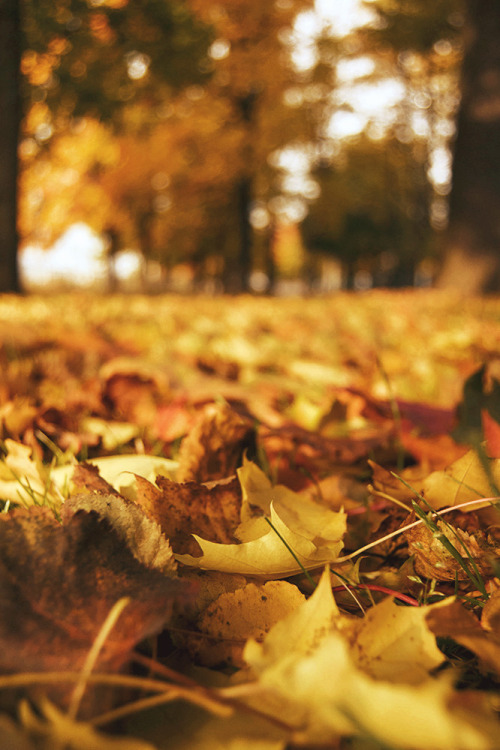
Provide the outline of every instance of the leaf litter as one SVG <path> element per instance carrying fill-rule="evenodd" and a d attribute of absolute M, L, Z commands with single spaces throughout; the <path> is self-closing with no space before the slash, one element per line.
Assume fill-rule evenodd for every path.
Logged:
<path fill-rule="evenodd" d="M 241 298 L 237 300 L 163 297 L 1 297 L 0 478 L 0 736 L 12 748 L 204 749 L 379 748 L 497 748 L 500 670 L 499 381 L 500 305 L 496 299 L 464 301 L 442 293 L 379 292 L 304 300 Z"/>

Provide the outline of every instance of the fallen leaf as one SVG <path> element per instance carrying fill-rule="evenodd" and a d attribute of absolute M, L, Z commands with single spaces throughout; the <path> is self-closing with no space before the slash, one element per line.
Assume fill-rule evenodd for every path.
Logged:
<path fill-rule="evenodd" d="M 437 520 L 438 532 L 433 532 L 423 523 L 403 532 L 408 542 L 409 553 L 415 555 L 415 569 L 418 574 L 428 578 L 444 581 L 457 579 L 465 580 L 469 577 L 465 569 L 474 564 L 482 575 L 492 575 L 490 559 L 498 556 L 498 550 L 487 541 L 483 533 L 479 530 L 471 534 L 459 528 L 449 526 L 442 521 Z M 461 563 L 447 550 L 441 539 L 452 544 L 461 559 Z"/>
<path fill-rule="evenodd" d="M 204 482 L 228 477 L 234 474 L 237 467 L 240 463 L 244 452 L 252 443 L 254 436 L 254 425 L 249 419 L 241 417 L 227 404 L 210 406 L 205 408 L 196 424 L 184 439 L 181 444 L 178 456 L 179 466 L 177 477 L 179 482 L 192 481 Z"/>
<path fill-rule="evenodd" d="M 486 443 L 486 451 L 489 457 L 498 459 L 500 456 L 500 423 L 495 419 L 491 415 L 485 408 L 481 412 L 482 428 Z"/>
<path fill-rule="evenodd" d="M 5 440 L 6 455 L 0 463 L 0 495 L 2 499 L 28 506 L 35 504 L 41 504 L 45 502 L 57 508 L 60 504 L 62 498 L 55 485 L 49 468 L 34 458 L 32 448 L 23 444 L 14 441 L 10 439 Z"/>
<path fill-rule="evenodd" d="M 339 616 L 331 591 L 328 571 L 325 571 L 313 595 L 290 615 L 272 627 L 262 643 L 250 640 L 245 647 L 244 656 L 257 680 L 248 684 L 248 703 L 290 724 L 294 729 L 294 741 L 301 743 L 333 743 L 340 735 L 368 737 L 386 745 L 415 750 L 434 750 L 494 748 L 496 741 L 496 723 L 486 703 L 481 706 L 481 725 L 476 716 L 450 708 L 453 691 L 447 679 L 423 679 L 416 685 L 409 685 L 373 678 L 360 669 L 346 639 L 336 627 Z M 378 656 L 374 645 L 373 660 L 388 658 L 388 667 L 397 652 L 398 632 L 392 649 L 386 649 L 384 637 Z M 245 694 L 245 684 L 234 689 L 240 700 Z M 437 654 L 430 654 L 430 664 L 437 662 Z M 415 626 L 420 631 L 424 623 L 421 619 Z M 418 659 L 418 649 L 414 648 L 413 656 Z"/>
<path fill-rule="evenodd" d="M 299 606 L 305 599 L 296 586 L 284 581 L 270 581 L 263 584 L 250 583 L 232 592 L 223 593 L 203 611 L 196 624 L 199 634 L 194 634 L 185 643 L 191 655 L 197 662 L 209 667 L 224 664 L 241 667 L 245 664 L 242 654 L 245 642 L 250 638 L 261 641 L 270 628 Z"/>
<path fill-rule="evenodd" d="M 87 511 L 78 508 L 78 503 L 85 505 L 86 501 L 82 498 L 66 508 L 62 526 L 47 508 L 16 509 L 0 517 L 0 671 L 17 672 L 20 666 L 27 671 L 80 669 L 100 627 L 114 603 L 122 597 L 130 597 L 131 603 L 124 611 L 99 656 L 98 669 L 117 669 L 127 660 L 130 650 L 142 639 L 160 630 L 170 617 L 174 604 L 188 594 L 189 586 L 175 579 L 171 559 L 152 539 L 146 540 L 159 554 L 144 552 L 143 557 L 153 566 L 159 559 L 160 569 L 149 567 L 137 559 L 140 542 L 136 541 L 134 550 L 129 548 L 123 524 L 101 516 L 94 510 Z M 97 496 L 90 496 L 89 506 Z"/>
<path fill-rule="evenodd" d="M 97 493 L 111 495 L 121 496 L 119 492 L 115 490 L 113 486 L 100 476 L 98 466 L 84 462 L 75 465 L 71 480 L 72 486 L 79 490 L 84 490 L 90 493 Z"/>
<path fill-rule="evenodd" d="M 107 521 L 139 562 L 149 568 L 158 570 L 171 577 L 175 575 L 177 568 L 170 543 L 165 537 L 159 524 L 143 513 L 137 505 L 117 495 L 94 494 L 84 493 L 69 498 L 64 504 L 62 510 L 62 518 L 65 523 L 79 511 L 94 512 Z"/>
<path fill-rule="evenodd" d="M 299 607 L 285 618 L 280 620 L 270 631 L 261 644 L 252 638 L 247 642 L 243 655 L 245 661 L 256 674 L 260 674 L 269 666 L 282 660 L 295 659 L 310 652 L 332 629 L 335 619 L 339 613 L 331 588 L 329 569 L 325 569 L 313 594 Z"/>
<path fill-rule="evenodd" d="M 88 417 L 81 422 L 81 428 L 87 432 L 99 438 L 105 451 L 114 451 L 120 446 L 124 445 L 140 435 L 141 430 L 138 424 L 134 424 L 129 422 L 107 421 L 96 417 Z"/>
<path fill-rule="evenodd" d="M 474 653 L 479 657 L 483 670 L 494 673 L 500 677 L 500 633 L 487 630 L 487 616 L 484 627 L 472 613 L 464 608 L 461 603 L 453 599 L 448 599 L 440 607 L 430 609 L 426 614 L 426 621 L 431 631 L 437 636 L 451 638 Z"/>
<path fill-rule="evenodd" d="M 189 552 L 194 553 L 199 552 L 199 548 L 192 535 L 194 531 L 210 541 L 226 544 L 236 541 L 234 532 L 239 522 L 241 505 L 241 491 L 236 477 L 207 485 L 194 482 L 181 483 L 172 481 L 165 477 L 158 476 L 155 485 L 140 477 L 136 477 L 137 489 L 136 502 L 151 518 L 158 522 L 176 552 L 183 553 Z"/>
<path fill-rule="evenodd" d="M 497 747 L 497 724 L 485 701 L 477 714 L 455 709 L 451 706 L 453 691 L 448 680 L 430 679 L 416 686 L 375 680 L 356 668 L 345 640 L 336 632 L 327 635 L 311 653 L 296 659 L 289 658 L 270 666 L 259 675 L 258 684 L 262 687 L 262 705 L 279 706 L 275 715 L 295 727 L 294 740 L 299 743 L 333 743 L 341 735 L 367 737 L 385 746 L 422 750 L 485 750 Z M 255 705 L 256 689 L 254 685 L 251 705 Z"/>
<path fill-rule="evenodd" d="M 426 617 L 431 608 L 427 607 L 400 607 L 389 597 L 370 608 L 362 619 L 356 618 L 351 648 L 351 655 L 358 668 L 376 679 L 413 685 L 419 684 L 428 678 L 430 672 L 444 662 L 445 657 L 436 644 L 435 637 L 427 625 Z M 433 611 L 440 605 L 433 605 Z"/>
<path fill-rule="evenodd" d="M 178 464 L 173 460 L 157 456 L 138 454 L 123 454 L 93 459 L 89 459 L 88 463 L 97 468 L 101 478 L 113 487 L 114 491 L 127 498 L 134 500 L 137 494 L 136 475 L 153 482 L 158 475 L 169 477 L 175 476 Z M 50 472 L 50 478 L 56 488 L 67 496 L 72 489 L 71 480 L 77 464 L 73 463 L 53 468 Z"/>
<path fill-rule="evenodd" d="M 482 610 L 481 623 L 483 628 L 500 635 L 500 589 L 497 588 L 490 596 Z"/>
<path fill-rule="evenodd" d="M 158 404 L 169 394 L 169 386 L 168 379 L 162 371 L 149 365 L 140 359 L 117 358 L 111 360 L 104 364 L 99 373 L 100 377 L 104 383 L 103 390 L 103 399 L 108 401 L 112 404 L 114 413 L 128 422 L 145 427 L 155 423 Z"/>
<path fill-rule="evenodd" d="M 256 465 L 247 462 L 239 473 L 244 499 L 241 512 L 242 522 L 236 532 L 239 539 L 245 540 L 240 544 L 219 544 L 208 541 L 195 534 L 195 538 L 202 550 L 202 556 L 176 555 L 177 560 L 186 565 L 193 565 L 206 570 L 216 570 L 244 575 L 277 578 L 285 577 L 298 573 L 303 569 L 317 568 L 338 558 L 343 545 L 342 539 L 346 528 L 346 513 L 332 511 L 279 485 L 274 487 Z M 252 513 L 251 505 L 257 506 L 262 513 L 268 513 L 272 527 L 261 517 Z"/>
<path fill-rule="evenodd" d="M 432 508 L 436 510 L 482 498 L 490 498 L 494 493 L 477 452 L 470 450 L 444 470 L 432 472 L 422 483 L 418 489 Z M 490 463 L 491 471 L 495 482 L 500 486 L 500 459 L 491 459 Z M 490 503 L 485 501 L 484 503 L 477 503 L 471 508 L 475 510 L 485 507 L 489 507 Z"/>

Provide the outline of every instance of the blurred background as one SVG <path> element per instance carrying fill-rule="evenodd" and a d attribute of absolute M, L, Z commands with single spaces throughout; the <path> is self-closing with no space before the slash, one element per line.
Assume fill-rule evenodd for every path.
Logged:
<path fill-rule="evenodd" d="M 500 4 L 495 0 L 81 0 L 4 0 L 0 9 L 0 90 L 2 105 L 0 132 L 0 291 L 64 290 L 75 285 L 109 291 L 303 294 L 375 287 L 438 286 L 473 293 L 496 291 L 500 285 Z"/>

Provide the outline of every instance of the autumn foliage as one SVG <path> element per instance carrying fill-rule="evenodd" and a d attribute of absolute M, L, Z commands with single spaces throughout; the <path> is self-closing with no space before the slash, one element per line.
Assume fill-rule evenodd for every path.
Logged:
<path fill-rule="evenodd" d="M 442 293 L 379 292 L 310 299 L 78 296 L 0 300 L 2 457 L 0 464 L 0 736 L 16 748 L 114 748 L 128 750 L 237 747 L 253 748 L 497 748 L 497 695 L 500 677 L 498 490 L 500 483 L 497 357 L 500 328 L 500 308 L 497 299 L 464 301 Z"/>

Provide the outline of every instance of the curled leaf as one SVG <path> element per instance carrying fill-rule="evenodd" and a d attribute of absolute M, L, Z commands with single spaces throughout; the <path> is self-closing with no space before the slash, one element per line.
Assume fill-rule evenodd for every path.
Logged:
<path fill-rule="evenodd" d="M 302 497 L 285 487 L 278 485 L 274 488 L 257 465 L 247 462 L 239 476 L 243 491 L 242 520 L 236 535 L 244 541 L 240 544 L 218 544 L 194 535 L 202 550 L 202 556 L 176 555 L 177 560 L 183 564 L 196 566 L 206 570 L 216 570 L 245 575 L 278 578 L 294 575 L 304 569 L 312 569 L 333 561 L 338 557 L 343 545 L 342 539 L 346 529 L 346 513 L 332 511 L 307 498 Z M 269 511 L 271 528 L 262 517 L 252 515 L 252 506 L 257 506 L 261 512 Z"/>
<path fill-rule="evenodd" d="M 133 503 L 129 502 L 117 495 L 92 495 L 87 493 L 70 497 L 63 506 L 62 514 L 64 519 L 68 519 L 80 510 L 97 512 L 99 516 L 107 520 L 114 531 L 118 534 L 137 560 L 148 568 L 156 569 L 171 576 L 175 575 L 176 565 L 172 550 L 159 525 L 148 517 Z"/>
<path fill-rule="evenodd" d="M 239 522 L 241 505 L 241 491 L 236 477 L 207 484 L 192 482 L 181 483 L 172 481 L 165 477 L 158 476 L 155 485 L 140 477 L 136 477 L 137 494 L 136 501 L 148 516 L 156 521 L 170 541 L 175 551 L 181 553 L 199 553 L 199 548 L 192 536 L 194 531 L 211 541 L 225 543 L 236 541 L 234 533 Z"/>
<path fill-rule="evenodd" d="M 233 592 L 223 593 L 205 609 L 198 621 L 197 626 L 202 636 L 194 635 L 187 644 L 190 653 L 200 662 L 206 666 L 213 666 L 223 663 L 241 667 L 244 663 L 242 655 L 244 645 L 247 639 L 252 638 L 261 641 L 270 628 L 303 603 L 305 599 L 296 586 L 284 581 L 269 581 L 264 584 L 251 583 Z"/>
<path fill-rule="evenodd" d="M 261 644 L 249 640 L 243 654 L 257 680 L 248 684 L 248 700 L 251 705 L 290 724 L 295 729 L 294 740 L 299 743 L 334 743 L 339 735 L 368 737 L 384 745 L 412 750 L 447 750 L 452 747 L 462 750 L 494 749 L 497 725 L 486 701 L 474 706 L 476 714 L 451 705 L 453 690 L 449 680 L 418 677 L 417 684 L 392 681 L 398 670 L 396 660 L 407 658 L 409 663 L 419 658 L 419 644 L 424 645 L 426 667 L 438 665 L 438 652 L 431 646 L 432 638 L 422 617 L 410 615 L 411 622 L 396 614 L 396 632 L 383 632 L 384 616 L 394 605 L 383 605 L 372 619 L 364 624 L 366 638 L 361 637 L 356 647 L 356 635 L 352 645 L 342 633 L 342 621 L 332 596 L 328 571 L 325 571 L 313 595 L 292 613 L 272 627 Z M 419 643 L 411 644 L 408 657 L 404 657 L 404 630 L 410 641 L 417 634 Z M 364 670 L 360 666 L 361 652 L 368 647 L 372 654 L 365 653 Z M 245 693 L 245 685 L 241 685 L 237 694 L 241 698 Z M 366 672 L 379 673 L 376 679 Z M 368 645 L 373 636 L 376 642 Z"/>
<path fill-rule="evenodd" d="M 254 433 L 254 427 L 250 420 L 241 416 L 226 404 L 209 406 L 202 413 L 197 423 L 182 442 L 178 457 L 179 461 L 178 479 L 184 482 L 190 480 L 200 482 L 224 478 L 233 474 L 240 462 L 245 449 L 251 444 Z"/>
<path fill-rule="evenodd" d="M 139 561 L 127 542 L 127 534 L 121 521 L 115 522 L 93 510 L 78 508 L 76 501 L 74 507 L 69 507 L 61 525 L 47 508 L 17 509 L 0 517 L 0 670 L 5 672 L 18 671 L 20 664 L 27 671 L 79 669 L 84 662 L 89 649 L 114 603 L 122 597 L 130 597 L 131 603 L 124 611 L 99 656 L 98 668 L 118 669 L 127 659 L 131 649 L 147 636 L 160 631 L 170 617 L 174 606 L 186 597 L 191 587 L 174 578 L 170 562 L 159 552 L 158 557 L 167 568 L 169 576 Z"/>
<path fill-rule="evenodd" d="M 437 510 L 448 506 L 452 506 L 481 498 L 488 498 L 492 496 L 493 491 L 481 461 L 476 451 L 471 450 L 454 462 L 444 470 L 432 472 L 422 483 L 420 489 L 426 500 L 432 508 Z M 496 484 L 500 486 L 500 459 L 490 459 L 489 463 L 492 476 Z M 483 505 L 479 503 L 473 506 L 473 510 L 483 507 L 487 507 L 491 504 L 485 501 Z"/>

